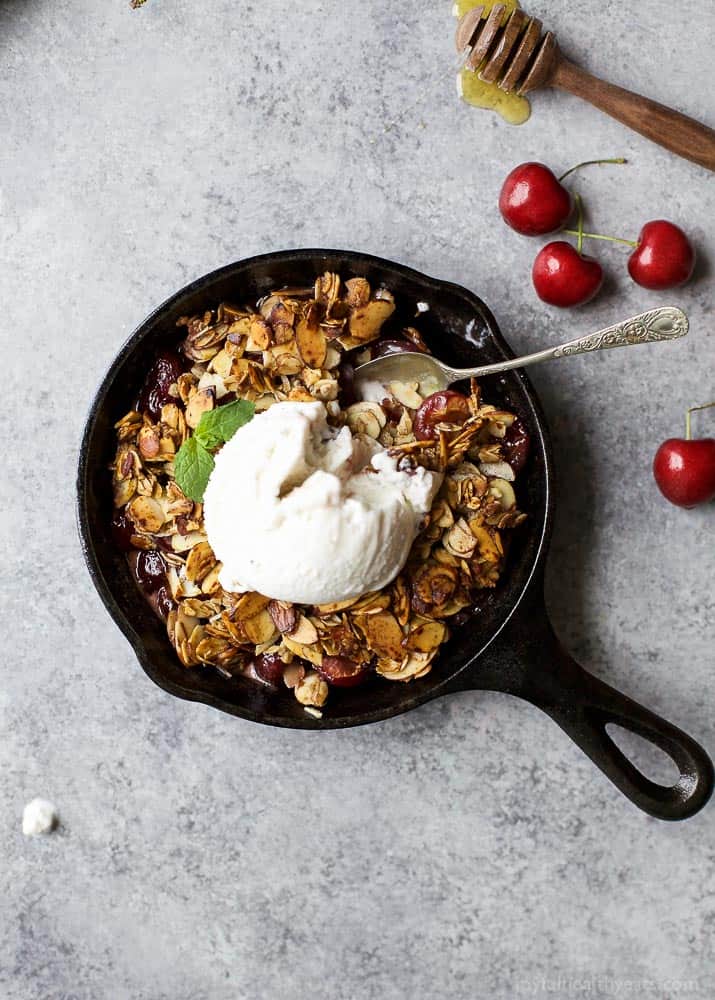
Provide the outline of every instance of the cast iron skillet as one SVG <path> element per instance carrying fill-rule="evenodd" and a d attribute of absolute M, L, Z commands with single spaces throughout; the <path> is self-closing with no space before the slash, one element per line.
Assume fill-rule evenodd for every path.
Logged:
<path fill-rule="evenodd" d="M 466 290 L 389 261 L 349 251 L 301 250 L 262 255 L 230 265 L 192 282 L 153 312 L 124 345 L 99 389 L 91 407 L 81 447 L 78 477 L 78 523 L 87 566 L 104 605 L 130 642 L 144 670 L 155 683 L 177 697 L 203 702 L 237 716 L 270 725 L 316 730 L 353 726 L 390 718 L 443 695 L 474 689 L 499 691 L 522 697 L 550 715 L 633 803 L 656 818 L 675 820 L 693 815 L 707 802 L 713 787 L 713 765 L 703 749 L 689 736 L 588 673 L 563 650 L 552 630 L 543 602 L 543 575 L 553 513 L 553 470 L 548 432 L 538 399 L 522 370 L 485 380 L 485 398 L 517 412 L 531 429 L 532 454 L 517 483 L 520 505 L 530 516 L 512 545 L 509 567 L 499 588 L 484 595 L 478 615 L 460 629 L 444 648 L 428 677 L 407 685 L 377 679 L 352 690 L 333 689 L 322 720 L 308 716 L 289 691 L 275 691 L 244 678 L 228 680 L 211 670 L 185 670 L 168 643 L 165 631 L 136 588 L 123 557 L 110 538 L 111 494 L 108 467 L 114 452 L 113 423 L 126 412 L 159 348 L 177 344 L 176 318 L 212 307 L 223 300 L 250 301 L 279 286 L 309 284 L 325 270 L 367 277 L 374 286 L 385 285 L 395 294 L 399 308 L 390 322 L 397 328 L 414 320 L 419 302 L 429 304 L 418 323 L 433 351 L 450 364 L 465 366 L 513 357 L 485 303 Z M 609 722 L 625 727 L 664 750 L 675 762 L 681 775 L 671 788 L 653 783 L 631 764 L 605 730 Z"/>

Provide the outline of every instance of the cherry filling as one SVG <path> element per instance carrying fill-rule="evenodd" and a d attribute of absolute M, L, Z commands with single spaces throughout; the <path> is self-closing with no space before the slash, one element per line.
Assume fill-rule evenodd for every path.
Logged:
<path fill-rule="evenodd" d="M 135 572 L 135 577 L 142 588 L 148 593 L 155 593 L 166 584 L 166 564 L 160 553 L 156 550 L 142 550 L 136 559 Z"/>
<path fill-rule="evenodd" d="M 505 460 L 512 468 L 515 474 L 519 473 L 526 463 L 530 449 L 531 436 L 522 420 L 518 416 L 507 430 L 505 436 L 502 440 L 502 448 Z"/>
<path fill-rule="evenodd" d="M 146 378 L 137 400 L 136 409 L 151 416 L 153 420 L 158 420 L 160 416 L 162 407 L 173 398 L 170 394 L 169 389 L 178 379 L 185 369 L 184 363 L 179 355 L 175 351 L 165 350 L 158 355 Z"/>
<path fill-rule="evenodd" d="M 269 684 L 276 686 L 283 680 L 283 674 L 286 665 L 279 655 L 265 653 L 256 657 L 253 662 L 253 666 L 256 673 L 260 679 Z"/>
<path fill-rule="evenodd" d="M 468 419 L 470 413 L 468 399 L 462 394 L 453 390 L 444 390 L 428 396 L 416 412 L 413 427 L 415 437 L 419 440 L 428 440 L 437 436 L 437 425 L 441 423 L 462 424 Z"/>
<path fill-rule="evenodd" d="M 124 552 L 130 552 L 133 548 L 131 541 L 131 537 L 134 532 L 133 523 L 122 510 L 116 510 L 113 515 L 110 526 L 112 539 L 119 549 Z"/>
<path fill-rule="evenodd" d="M 338 371 L 338 399 L 340 407 L 344 409 L 358 401 L 357 397 L 355 383 L 355 368 L 351 361 L 345 360 L 340 364 Z"/>
<path fill-rule="evenodd" d="M 388 339 L 384 340 L 379 340 L 372 345 L 370 349 L 371 353 L 371 359 L 379 358 L 401 353 L 422 353 L 416 345 L 406 340 L 400 339 Z"/>
<path fill-rule="evenodd" d="M 321 675 L 326 682 L 336 687 L 352 687 L 363 683 L 367 678 L 370 672 L 368 667 L 349 658 L 340 656 L 324 656 L 321 665 L 316 667 L 317 672 Z"/>

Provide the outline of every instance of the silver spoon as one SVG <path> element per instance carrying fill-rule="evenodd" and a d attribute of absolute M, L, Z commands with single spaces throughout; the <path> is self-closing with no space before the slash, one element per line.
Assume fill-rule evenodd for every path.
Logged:
<path fill-rule="evenodd" d="M 454 368 L 427 354 L 412 352 L 404 352 L 375 359 L 360 366 L 354 371 L 359 394 L 361 383 L 387 384 L 392 381 L 417 382 L 429 393 L 444 389 L 456 382 L 473 377 L 482 377 L 561 357 L 593 352 L 601 350 L 677 339 L 688 334 L 689 325 L 687 315 L 678 307 L 664 306 L 635 316 L 587 336 L 522 357 L 468 369 Z"/>

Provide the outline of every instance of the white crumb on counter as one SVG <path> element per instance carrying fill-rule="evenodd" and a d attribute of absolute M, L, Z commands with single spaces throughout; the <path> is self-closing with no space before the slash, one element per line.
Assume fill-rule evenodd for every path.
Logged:
<path fill-rule="evenodd" d="M 38 797 L 29 802 L 23 809 L 22 829 L 24 836 L 35 836 L 50 833 L 55 826 L 58 818 L 55 806 L 49 801 Z"/>

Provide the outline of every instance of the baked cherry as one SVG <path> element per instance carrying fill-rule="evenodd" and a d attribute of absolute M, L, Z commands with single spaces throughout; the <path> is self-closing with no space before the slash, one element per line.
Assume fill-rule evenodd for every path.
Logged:
<path fill-rule="evenodd" d="M 167 586 L 161 586 L 156 593 L 156 602 L 159 613 L 165 618 L 167 618 L 170 612 L 175 609 L 176 605 Z"/>
<path fill-rule="evenodd" d="M 113 515 L 111 522 L 111 534 L 114 542 L 120 550 L 127 552 L 132 549 L 131 538 L 134 533 L 134 524 L 122 510 L 116 510 Z"/>
<path fill-rule="evenodd" d="M 554 241 L 549 243 L 540 251 L 535 260 L 532 271 L 532 278 L 535 289 L 540 299 L 548 304 L 563 308 L 581 305 L 591 300 L 598 293 L 603 281 L 603 270 L 597 260 L 582 254 L 572 245 L 564 241 Z"/>
<path fill-rule="evenodd" d="M 691 439 L 691 412 L 715 407 L 715 402 L 703 406 L 693 407 L 687 411 L 685 438 L 672 438 L 665 441 L 658 449 L 653 464 L 653 473 L 657 484 L 664 497 L 675 505 L 689 509 L 715 499 L 715 438 Z"/>
<path fill-rule="evenodd" d="M 682 285 L 691 277 L 695 264 L 695 251 L 684 231 L 674 224 L 665 220 L 654 220 L 645 224 L 640 232 L 635 249 L 628 259 L 628 269 L 631 277 L 637 284 L 652 290 L 664 290 Z"/>
<path fill-rule="evenodd" d="M 413 424 L 413 429 L 415 436 L 418 440 L 429 440 L 437 436 L 436 425 L 440 423 L 463 424 L 470 415 L 468 399 L 462 394 L 453 390 L 445 390 L 433 394 L 427 397 L 416 412 Z"/>
<path fill-rule="evenodd" d="M 326 682 L 336 687 L 353 687 L 364 682 L 369 674 L 369 668 L 365 665 L 348 658 L 340 656 L 324 656 L 321 665 L 316 667 L 317 672 L 321 675 Z"/>
<path fill-rule="evenodd" d="M 401 353 L 422 353 L 416 345 L 407 340 L 395 339 L 388 339 L 377 341 L 371 350 L 371 359 L 379 358 Z"/>
<path fill-rule="evenodd" d="M 156 550 L 141 550 L 137 558 L 135 572 L 138 582 L 149 592 L 154 594 L 166 581 L 166 564 L 161 554 Z"/>
<path fill-rule="evenodd" d="M 512 424 L 507 429 L 504 437 L 501 442 L 504 459 L 512 468 L 515 474 L 519 473 L 526 463 L 530 449 L 531 437 L 524 423 L 520 418 L 516 417 Z"/>
<path fill-rule="evenodd" d="M 573 206 L 571 194 L 547 166 L 538 162 L 528 162 L 519 165 L 510 172 L 503 184 L 499 199 L 499 209 L 506 223 L 517 232 L 530 236 L 547 234 L 562 228 L 571 214 Z"/>
<path fill-rule="evenodd" d="M 343 360 L 338 370 L 338 397 L 341 408 L 345 409 L 357 401 L 357 396 L 355 384 L 355 368 L 351 361 Z"/>
<path fill-rule="evenodd" d="M 258 655 L 254 661 L 254 668 L 258 676 L 266 682 L 273 685 L 277 685 L 282 681 L 285 668 L 286 665 L 279 655 L 275 654 L 265 654 Z"/>
<path fill-rule="evenodd" d="M 145 412 L 155 420 L 159 419 L 162 406 L 171 400 L 169 389 L 175 383 L 184 370 L 184 365 L 180 357 L 175 351 L 165 350 L 158 354 L 146 378 L 138 399 L 136 408 L 141 412 Z"/>

